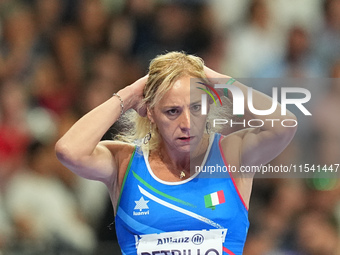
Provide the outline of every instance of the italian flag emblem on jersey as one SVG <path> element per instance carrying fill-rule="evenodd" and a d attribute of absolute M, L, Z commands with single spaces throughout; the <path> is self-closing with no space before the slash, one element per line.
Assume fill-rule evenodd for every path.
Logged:
<path fill-rule="evenodd" d="M 205 206 L 207 208 L 211 208 L 213 211 L 215 208 L 215 206 L 220 204 L 225 203 L 225 198 L 223 190 L 221 190 L 216 192 L 215 192 L 204 196 Z"/>

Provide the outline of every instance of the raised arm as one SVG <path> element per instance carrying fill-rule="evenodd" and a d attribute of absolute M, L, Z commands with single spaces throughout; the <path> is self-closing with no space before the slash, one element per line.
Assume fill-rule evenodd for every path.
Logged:
<path fill-rule="evenodd" d="M 112 96 L 111 98 L 89 112 L 76 122 L 60 139 L 56 144 L 55 148 L 57 157 L 65 166 L 78 175 L 88 179 L 98 180 L 107 184 L 112 182 L 117 175 L 118 163 L 118 159 L 117 155 L 119 150 L 124 149 L 122 143 L 111 141 L 100 141 L 105 132 L 117 121 L 122 111 L 121 102 L 118 96 Z M 124 112 L 131 108 L 136 110 L 142 98 L 144 87 L 148 77 L 145 76 L 128 86 L 118 92 L 123 102 L 123 108 Z M 138 113 L 145 115 L 144 108 Z"/>
<path fill-rule="evenodd" d="M 250 119 L 256 119 L 261 121 L 262 126 L 254 128 L 247 128 L 234 133 L 226 144 L 226 149 L 230 148 L 230 143 L 233 152 L 228 153 L 237 153 L 237 160 L 234 156 L 231 160 L 235 160 L 234 164 L 248 166 L 266 164 L 281 153 L 291 141 L 296 131 L 296 127 L 285 127 L 281 125 L 281 121 L 285 119 L 290 119 L 294 121 L 287 121 L 286 125 L 294 126 L 296 119 L 295 115 L 288 111 L 286 115 L 282 116 L 281 113 L 281 105 L 278 103 L 276 110 L 272 113 L 268 115 L 256 115 L 251 112 L 248 107 L 248 87 L 236 81 L 232 85 L 237 87 L 243 92 L 244 98 L 245 121 L 246 125 Z M 253 97 L 253 104 L 255 109 L 260 110 L 266 110 L 271 108 L 272 104 L 272 98 L 260 92 L 253 89 L 252 93 Z M 231 78 L 231 77 L 218 73 L 206 67 L 205 66 L 205 71 L 207 78 L 216 81 L 215 79 L 223 79 L 224 83 Z M 228 93 L 228 98 L 232 99 L 232 93 Z M 258 122 L 252 124 L 255 125 L 259 125 Z M 269 120 L 276 120 L 274 121 L 267 121 Z"/>

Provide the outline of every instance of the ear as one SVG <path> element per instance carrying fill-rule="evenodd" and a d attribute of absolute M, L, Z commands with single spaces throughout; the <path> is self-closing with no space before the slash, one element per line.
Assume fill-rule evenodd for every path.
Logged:
<path fill-rule="evenodd" d="M 147 115 L 148 119 L 152 122 L 150 123 L 154 123 L 153 112 L 152 108 L 151 110 L 148 104 L 147 106 Z"/>

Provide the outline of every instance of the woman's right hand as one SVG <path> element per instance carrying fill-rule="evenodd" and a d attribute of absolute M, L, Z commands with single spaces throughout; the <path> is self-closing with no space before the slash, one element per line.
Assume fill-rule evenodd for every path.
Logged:
<path fill-rule="evenodd" d="M 102 181 L 108 185 L 112 185 L 116 177 L 119 166 L 116 156 L 121 147 L 121 143 L 117 143 L 110 141 L 101 141 L 102 137 L 112 125 L 119 117 L 122 110 L 134 109 L 142 116 L 146 116 L 146 107 L 140 107 L 143 99 L 143 91 L 149 75 L 147 75 L 118 91 L 119 97 L 114 96 L 99 105 L 86 114 L 75 123 L 58 141 L 55 148 L 58 159 L 73 172 L 85 178 Z M 124 103 L 122 108 L 120 98 Z"/>
<path fill-rule="evenodd" d="M 147 113 L 147 109 L 145 104 L 143 104 L 143 93 L 145 85 L 148 79 L 148 75 L 145 75 L 145 76 L 137 80 L 132 84 L 126 87 L 130 90 L 131 96 L 132 94 L 131 106 L 130 108 L 134 109 L 140 115 L 144 117 L 145 117 Z"/>

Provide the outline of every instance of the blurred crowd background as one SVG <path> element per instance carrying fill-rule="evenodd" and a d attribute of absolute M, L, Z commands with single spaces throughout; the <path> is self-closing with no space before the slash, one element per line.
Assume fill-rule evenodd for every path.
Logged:
<path fill-rule="evenodd" d="M 303 122 L 292 143 L 272 164 L 308 163 L 329 164 L 340 163 L 340 81 L 340 21 L 340 0 L 122 0 L 0 0 L 0 255 L 72 254 L 120 254 L 114 231 L 107 227 L 114 219 L 112 206 L 104 184 L 79 178 L 66 169 L 57 161 L 54 151 L 54 143 L 75 121 L 116 92 L 145 74 L 150 60 L 158 54 L 174 50 L 182 51 L 202 57 L 206 65 L 216 70 L 237 78 L 297 78 L 318 81 L 310 89 L 306 82 L 297 85 L 313 90 L 311 109 L 313 116 Z M 340 186 L 338 178 L 321 178 L 255 179 L 249 214 L 251 224 L 244 255 L 339 255 Z M 121 128 L 115 125 L 103 139 L 108 139 Z M 265 91 L 272 87 L 257 87 Z"/>

